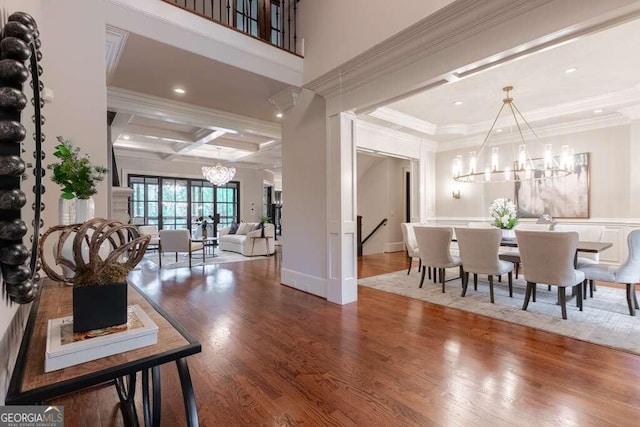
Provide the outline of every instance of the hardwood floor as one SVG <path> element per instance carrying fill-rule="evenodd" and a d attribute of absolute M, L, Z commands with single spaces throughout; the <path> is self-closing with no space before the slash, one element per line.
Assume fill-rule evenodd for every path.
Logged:
<path fill-rule="evenodd" d="M 202 426 L 267 425 L 533 425 L 637 425 L 640 414 L 640 360 L 639 356 L 476 315 L 362 287 L 358 302 L 343 307 L 279 284 L 278 258 L 234 263 L 158 272 L 147 266 L 131 278 L 200 340 L 204 352 L 188 359 Z M 121 426 L 114 389 L 105 387 L 62 398 L 68 426 Z M 162 368 L 163 426 L 185 425 L 176 367 L 170 363 Z M 408 258 L 402 253 L 365 256 L 357 264 L 362 277 L 407 269 Z M 411 272 L 417 276 L 417 262 Z"/>

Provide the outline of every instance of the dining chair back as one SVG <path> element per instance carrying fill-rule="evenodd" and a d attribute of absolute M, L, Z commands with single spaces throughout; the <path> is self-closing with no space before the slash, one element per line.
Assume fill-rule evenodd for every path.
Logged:
<path fill-rule="evenodd" d="M 616 268 L 615 266 L 599 264 L 588 264 L 577 267 L 585 274 L 585 279 L 590 283 L 591 298 L 595 289 L 595 285 L 594 281 L 601 281 L 615 283 L 625 284 L 627 291 L 627 300 L 629 312 L 631 316 L 636 316 L 636 311 L 639 307 L 636 292 L 636 283 L 640 283 L 640 228 L 630 232 L 627 239 L 628 243 L 628 256 L 626 261 L 620 267 Z"/>
<path fill-rule="evenodd" d="M 464 273 L 463 280 L 463 287 L 462 296 L 465 296 L 467 289 L 469 273 L 474 273 L 474 288 L 477 288 L 477 274 L 485 274 L 489 276 L 490 292 L 491 303 L 494 303 L 493 280 L 493 275 L 500 276 L 508 273 L 510 296 L 512 296 L 512 271 L 514 267 L 512 263 L 499 260 L 499 250 L 502 237 L 502 233 L 500 229 L 494 227 L 486 228 L 464 228 L 455 228 Z"/>
<path fill-rule="evenodd" d="M 527 283 L 527 294 L 522 310 L 526 310 L 530 298 L 533 294 L 535 303 L 535 287 L 538 282 L 558 287 L 563 319 L 566 319 L 566 304 L 565 287 L 575 287 L 578 292 L 578 304 L 582 312 L 582 284 L 585 275 L 580 271 L 576 270 L 574 266 L 574 259 L 576 254 L 578 242 L 578 232 L 550 232 L 516 230 L 516 236 L 522 262 L 525 267 L 524 276 Z"/>
<path fill-rule="evenodd" d="M 578 233 L 580 242 L 581 241 L 602 242 L 604 239 L 605 227 L 603 226 L 587 224 L 570 224 L 556 223 L 553 228 L 553 230 L 562 232 L 573 231 Z M 600 261 L 600 257 L 599 253 L 581 253 L 577 261 L 579 266 L 586 264 L 595 264 Z"/>
<path fill-rule="evenodd" d="M 425 267 L 432 267 L 440 270 L 440 280 L 441 281 L 443 293 L 445 289 L 445 268 L 460 266 L 461 262 L 459 257 L 452 256 L 450 252 L 450 248 L 453 232 L 452 227 L 417 226 L 413 228 L 418 246 L 419 254 L 423 266 L 420 287 L 422 287 L 425 274 Z"/>
<path fill-rule="evenodd" d="M 496 228 L 493 224 L 485 222 L 469 222 L 468 224 L 468 228 Z"/>
<path fill-rule="evenodd" d="M 409 263 L 409 267 L 407 273 L 410 274 L 413 258 L 419 258 L 419 251 L 414 231 L 414 227 L 415 223 L 401 223 L 401 227 L 403 238 L 404 244 L 407 251 L 408 255 L 411 259 Z M 420 272 L 420 266 L 419 269 Z"/>

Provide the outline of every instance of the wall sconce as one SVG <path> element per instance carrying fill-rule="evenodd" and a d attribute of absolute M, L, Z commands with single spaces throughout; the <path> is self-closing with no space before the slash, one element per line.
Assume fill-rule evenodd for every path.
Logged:
<path fill-rule="evenodd" d="M 461 193 L 459 188 L 457 188 L 452 190 L 452 197 L 455 199 L 460 199 L 461 197 Z"/>

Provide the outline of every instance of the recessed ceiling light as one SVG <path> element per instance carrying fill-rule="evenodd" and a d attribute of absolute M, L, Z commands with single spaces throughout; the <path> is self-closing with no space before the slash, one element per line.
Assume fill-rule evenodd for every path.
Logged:
<path fill-rule="evenodd" d="M 130 138 L 130 136 L 128 135 L 123 135 L 122 139 L 123 138 L 125 140 L 129 140 Z"/>
<path fill-rule="evenodd" d="M 175 93 L 180 94 L 185 94 L 186 92 L 185 88 L 177 87 L 173 89 Z"/>
<path fill-rule="evenodd" d="M 279 111 L 276 115 L 277 118 L 282 118 L 283 116 L 284 115 L 280 112 Z"/>
<path fill-rule="evenodd" d="M 494 131 L 497 133 L 502 133 L 503 131 L 503 129 L 501 128 L 499 128 Z"/>
<path fill-rule="evenodd" d="M 565 70 L 566 75 L 567 74 L 570 74 L 578 70 L 576 69 L 578 68 L 572 67 Z"/>
<path fill-rule="evenodd" d="M 456 101 L 455 100 L 454 105 L 458 106 L 463 104 L 463 101 Z"/>
<path fill-rule="evenodd" d="M 592 113 L 598 114 L 603 112 L 605 110 L 601 109 L 596 109 L 592 111 L 594 112 Z"/>

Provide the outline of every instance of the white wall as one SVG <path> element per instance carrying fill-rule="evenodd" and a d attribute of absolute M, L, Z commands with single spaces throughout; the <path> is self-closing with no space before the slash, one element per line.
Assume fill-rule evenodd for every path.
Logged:
<path fill-rule="evenodd" d="M 122 186 L 127 186 L 129 174 L 155 175 L 180 178 L 202 179 L 201 167 L 206 165 L 187 162 L 155 160 L 118 156 L 116 152 L 116 160 L 118 168 L 123 172 L 120 177 Z M 258 222 L 262 214 L 263 181 L 273 181 L 273 174 L 267 171 L 242 168 L 236 168 L 236 174 L 233 180 L 240 182 L 240 219 L 245 222 Z"/>
<path fill-rule="evenodd" d="M 366 243 L 363 247 L 363 255 L 386 252 L 403 249 L 402 242 L 402 235 L 400 224 L 403 220 L 404 186 L 404 168 L 410 168 L 409 161 L 394 158 L 371 156 L 358 152 L 357 162 L 358 168 L 358 186 L 357 213 L 363 217 L 362 224 L 363 239 L 374 229 L 383 218 L 388 218 L 387 225 L 378 230 Z"/>
<path fill-rule="evenodd" d="M 631 163 L 629 159 L 630 147 L 630 126 L 627 125 L 550 137 L 541 139 L 541 144 L 530 145 L 532 157 L 541 157 L 543 143 L 553 143 L 555 152 L 559 153 L 561 146 L 567 144 L 574 148 L 575 153 L 590 152 L 590 218 L 638 218 L 638 212 L 631 212 L 629 202 L 631 188 L 630 183 Z M 509 183 L 481 184 L 460 184 L 461 198 L 456 200 L 450 195 L 453 184 L 451 177 L 451 164 L 456 155 L 460 154 L 467 160 L 470 149 L 437 153 L 436 169 L 436 215 L 438 219 L 453 218 L 489 218 L 488 207 L 495 198 L 506 197 L 514 200 L 514 185 Z M 502 146 L 501 151 L 504 156 L 511 146 Z M 533 150 L 537 146 L 538 151 Z M 485 164 L 482 160 L 479 164 Z"/>
<path fill-rule="evenodd" d="M 307 82 L 321 75 L 423 18 L 453 1 L 454 0 L 405 0 L 393 2 L 382 0 L 325 0 L 321 1 L 303 1 L 298 4 L 298 15 L 299 19 L 298 38 L 304 38 L 304 81 Z"/>
<path fill-rule="evenodd" d="M 283 242 L 282 283 L 322 296 L 326 295 L 327 261 L 327 219 L 326 144 L 327 133 L 326 110 L 324 99 L 307 90 L 302 90 L 297 100 L 295 107 L 287 111 L 283 120 L 282 133 L 283 179 L 282 184 L 285 201 L 283 205 Z"/>

